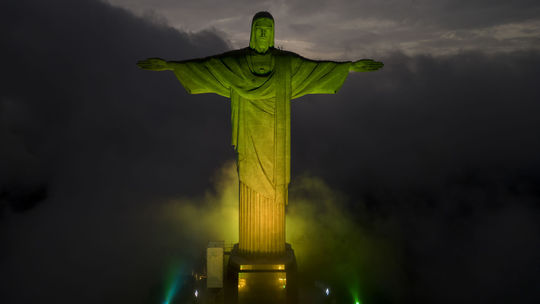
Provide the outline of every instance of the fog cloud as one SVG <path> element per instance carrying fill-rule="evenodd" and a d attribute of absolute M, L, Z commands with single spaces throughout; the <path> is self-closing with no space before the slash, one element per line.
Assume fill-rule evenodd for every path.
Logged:
<path fill-rule="evenodd" d="M 230 137 L 228 100 L 212 95 L 188 95 L 170 72 L 156 73 L 139 70 L 134 63 L 143 58 L 187 59 L 220 53 L 230 48 L 223 33 L 211 30 L 193 33 L 172 28 L 157 14 L 142 18 L 98 1 L 43 1 L 4 1 L 0 10 L 3 68 L 0 98 L 0 193 L 1 213 L 0 293 L 5 303 L 54 302 L 123 302 L 142 303 L 161 299 L 161 288 L 172 265 L 182 264 L 186 271 L 198 264 L 207 241 L 217 239 L 234 240 L 235 172 Z M 367 303 L 538 302 L 539 230 L 540 143 L 538 133 L 540 53 L 532 49 L 490 54 L 479 51 L 465 51 L 445 56 L 410 56 L 398 51 L 379 57 L 385 64 L 383 71 L 350 75 L 339 94 L 305 96 L 292 103 L 292 178 L 288 237 L 297 253 L 300 270 L 310 278 L 323 266 L 320 281 L 357 294 Z M 321 45 L 311 23 L 297 22 L 295 32 L 306 33 L 305 41 Z M 247 9 L 214 20 L 249 23 Z M 372 26 L 368 18 L 361 24 L 383 30 L 399 21 L 391 17 Z M 497 29 L 493 35 L 529 31 L 517 26 Z M 524 17 L 507 19 L 514 24 L 535 23 Z M 499 26 L 487 21 L 477 26 Z M 337 18 L 339 12 L 329 13 L 329 18 Z"/>

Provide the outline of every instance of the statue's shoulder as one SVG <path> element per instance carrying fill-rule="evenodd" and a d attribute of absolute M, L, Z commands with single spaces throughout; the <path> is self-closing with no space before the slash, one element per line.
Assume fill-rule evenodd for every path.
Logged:
<path fill-rule="evenodd" d="M 251 51 L 249 47 L 246 48 L 245 48 L 234 50 L 228 51 L 218 55 L 213 56 L 215 57 L 222 58 L 235 58 L 244 57 Z"/>
<path fill-rule="evenodd" d="M 250 48 L 251 47 L 247 47 L 241 49 L 233 50 L 225 52 L 224 53 L 213 56 L 211 57 L 226 58 L 237 58 L 244 57 L 251 54 L 255 54 L 255 51 Z M 270 48 L 269 51 L 274 56 L 281 56 L 286 57 L 301 58 L 301 56 L 293 52 L 288 51 L 275 48 Z"/>
<path fill-rule="evenodd" d="M 228 51 L 223 53 L 207 57 L 200 59 L 217 58 L 223 59 L 226 58 L 242 58 L 248 55 L 256 53 L 249 47 Z M 293 52 L 279 49 L 275 48 L 272 48 L 268 50 L 274 56 L 278 56 L 296 58 L 304 58 L 301 56 Z"/>
<path fill-rule="evenodd" d="M 273 55 L 276 56 L 288 57 L 295 58 L 299 57 L 301 56 L 293 52 L 279 49 L 275 48 L 272 48 L 271 50 Z"/>

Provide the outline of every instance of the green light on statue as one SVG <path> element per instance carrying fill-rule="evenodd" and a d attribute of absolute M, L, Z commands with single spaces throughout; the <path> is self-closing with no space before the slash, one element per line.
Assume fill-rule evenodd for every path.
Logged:
<path fill-rule="evenodd" d="M 322 60 L 311 60 L 294 53 L 274 48 L 274 17 L 269 12 L 259 12 L 253 17 L 249 47 L 244 48 L 209 57 L 178 61 L 167 61 L 160 58 L 151 58 L 136 62 L 140 68 L 152 71 L 172 71 L 189 94 L 215 93 L 231 100 L 232 145 L 237 153 L 238 178 L 240 183 L 239 208 L 239 251 L 246 254 L 267 254 L 285 253 L 285 207 L 288 202 L 288 186 L 290 182 L 290 146 L 291 100 L 310 94 L 335 94 L 342 86 L 350 72 L 370 72 L 378 70 L 385 66 L 382 62 L 366 59 L 341 62 Z"/>

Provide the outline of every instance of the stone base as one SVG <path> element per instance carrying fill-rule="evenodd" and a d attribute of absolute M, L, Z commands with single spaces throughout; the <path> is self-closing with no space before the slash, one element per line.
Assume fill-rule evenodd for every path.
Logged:
<path fill-rule="evenodd" d="M 242 255 L 239 252 L 237 243 L 231 252 L 227 269 L 227 273 L 225 283 L 225 296 L 227 304 L 249 304 L 254 303 L 259 304 L 268 303 L 274 304 L 297 303 L 297 267 L 294 252 L 290 245 L 286 243 L 286 249 L 284 254 L 280 255 Z"/>

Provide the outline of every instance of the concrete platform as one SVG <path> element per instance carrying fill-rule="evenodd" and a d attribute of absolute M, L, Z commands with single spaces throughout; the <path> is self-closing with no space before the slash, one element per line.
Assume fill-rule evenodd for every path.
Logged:
<path fill-rule="evenodd" d="M 227 304 L 286 304 L 297 303 L 298 293 L 296 258 L 290 244 L 286 244 L 286 249 L 284 254 L 280 255 L 243 255 L 239 252 L 237 244 L 233 247 L 227 267 L 227 273 L 225 281 L 225 298 Z"/>

